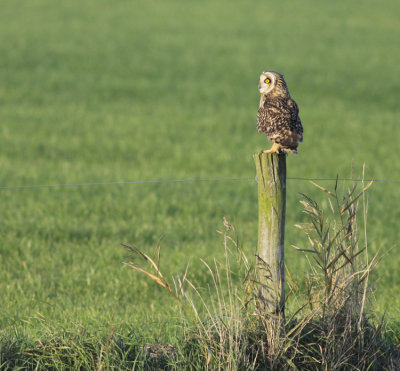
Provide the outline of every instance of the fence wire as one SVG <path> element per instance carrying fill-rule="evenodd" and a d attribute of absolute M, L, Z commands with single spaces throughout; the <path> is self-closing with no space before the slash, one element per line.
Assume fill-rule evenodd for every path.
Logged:
<path fill-rule="evenodd" d="M 8 186 L 1 186 L 0 190 L 32 189 L 37 188 L 78 187 L 100 186 L 115 185 L 151 184 L 164 183 L 173 183 L 196 182 L 206 182 L 239 181 L 257 181 L 256 177 L 216 177 L 214 178 L 204 178 L 182 179 L 162 179 L 150 180 L 128 181 L 100 182 L 75 183 L 65 184 L 48 184 L 30 185 Z M 317 178 L 295 177 L 287 177 L 287 180 L 306 181 L 342 181 L 367 182 L 371 181 L 376 182 L 400 182 L 398 179 L 363 179 L 341 178 Z"/>

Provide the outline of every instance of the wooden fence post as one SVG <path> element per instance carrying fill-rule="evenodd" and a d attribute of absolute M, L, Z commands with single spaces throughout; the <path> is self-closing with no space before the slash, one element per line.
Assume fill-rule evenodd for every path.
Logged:
<path fill-rule="evenodd" d="M 258 237 L 258 254 L 257 277 L 260 284 L 258 294 L 265 311 L 268 313 L 275 314 L 282 318 L 284 317 L 285 292 L 284 265 L 284 236 L 286 205 L 286 154 L 279 154 L 255 153 L 253 157 L 255 161 L 258 185 L 258 202 L 259 214 Z"/>

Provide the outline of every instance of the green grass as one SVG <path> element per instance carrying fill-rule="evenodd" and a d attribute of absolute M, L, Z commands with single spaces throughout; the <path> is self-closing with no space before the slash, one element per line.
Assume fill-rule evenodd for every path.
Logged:
<path fill-rule="evenodd" d="M 67 2 L 3 0 L 0 21 L 0 186 L 225 177 L 255 177 L 252 153 L 270 145 L 256 130 L 258 74 L 267 68 L 284 72 L 291 94 L 298 103 L 305 131 L 298 157 L 288 157 L 288 177 L 349 177 L 353 165 L 357 177 L 366 163 L 366 178 L 400 179 L 399 144 L 398 63 L 400 52 L 395 46 L 400 36 L 397 1 L 331 2 L 305 1 L 301 2 L 155 1 L 142 2 L 106 1 Z M 256 183 L 252 181 L 210 182 L 0 190 L 0 332 L 36 338 L 56 329 L 89 329 L 107 334 L 113 325 L 126 331 L 132 329 L 158 341 L 173 342 L 177 334 L 175 309 L 161 290 L 122 266 L 125 252 L 118 246 L 123 241 L 151 251 L 162 237 L 164 267 L 171 273 L 184 270 L 187 261 L 191 260 L 191 271 L 200 285 L 209 282 L 198 258 L 223 258 L 222 238 L 217 234 L 223 216 L 235 224 L 244 249 L 250 258 L 256 249 L 257 207 Z M 369 240 L 372 253 L 380 248 L 386 254 L 374 276 L 377 313 L 399 320 L 400 293 L 399 248 L 400 183 L 375 183 L 369 193 Z M 303 277 L 306 264 L 289 245 L 306 243 L 294 224 L 303 221 L 299 192 L 315 196 L 315 190 L 308 182 L 288 180 L 286 264 L 294 277 Z"/>

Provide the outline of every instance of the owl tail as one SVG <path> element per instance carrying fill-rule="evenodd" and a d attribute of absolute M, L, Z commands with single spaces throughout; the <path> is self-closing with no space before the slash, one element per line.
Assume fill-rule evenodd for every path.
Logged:
<path fill-rule="evenodd" d="M 298 155 L 297 147 L 282 147 L 282 148 L 285 152 L 289 152 L 295 155 Z"/>

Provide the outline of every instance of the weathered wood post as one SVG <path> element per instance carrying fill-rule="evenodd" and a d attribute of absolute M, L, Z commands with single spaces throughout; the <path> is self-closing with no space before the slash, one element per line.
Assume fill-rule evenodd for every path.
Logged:
<path fill-rule="evenodd" d="M 284 237 L 286 202 L 286 154 L 281 154 L 255 153 L 253 157 L 255 161 L 258 185 L 258 204 L 259 214 L 258 237 L 258 255 L 257 274 L 260 285 L 258 294 L 264 310 L 268 313 L 284 317 L 285 290 L 284 267 Z"/>

